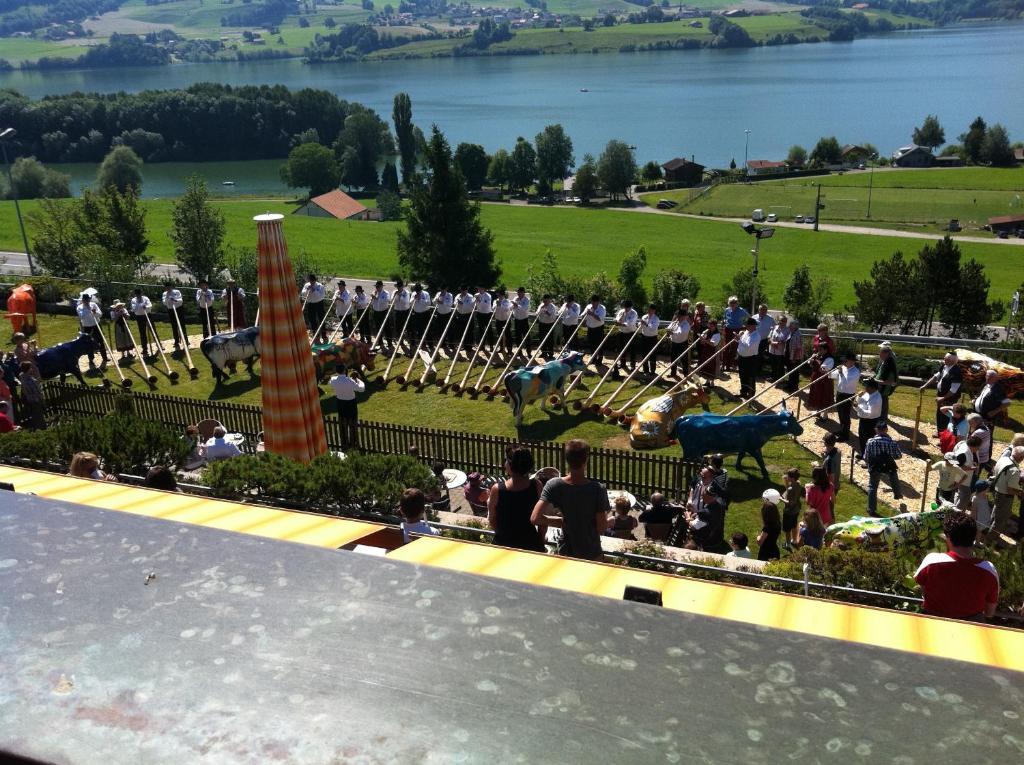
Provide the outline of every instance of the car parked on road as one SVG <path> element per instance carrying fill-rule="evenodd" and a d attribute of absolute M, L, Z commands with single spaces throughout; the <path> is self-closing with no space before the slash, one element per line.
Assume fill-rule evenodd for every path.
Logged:
<path fill-rule="evenodd" d="M 774 223 L 778 221 L 778 215 L 775 213 L 769 213 L 767 217 L 767 222 L 770 223 Z"/>
<path fill-rule="evenodd" d="M 811 224 L 815 224 L 816 220 L 815 216 L 805 216 L 804 219 L 804 223 Z"/>
<path fill-rule="evenodd" d="M 804 223 L 805 219 L 803 215 L 799 214 L 797 214 L 794 218 L 794 222 L 797 223 Z"/>

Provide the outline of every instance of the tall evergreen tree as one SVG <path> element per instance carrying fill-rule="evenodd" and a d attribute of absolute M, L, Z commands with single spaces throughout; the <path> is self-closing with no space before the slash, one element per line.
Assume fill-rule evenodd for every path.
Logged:
<path fill-rule="evenodd" d="M 171 213 L 172 225 L 169 235 L 173 243 L 176 262 L 197 280 L 208 279 L 221 271 L 224 265 L 223 241 L 225 232 L 225 220 L 221 211 L 209 203 L 209 193 L 205 182 L 199 175 L 193 175 L 188 180 L 185 192 L 173 205 Z"/>
<path fill-rule="evenodd" d="M 411 99 L 407 93 L 401 92 L 394 97 L 393 112 L 393 120 L 400 158 L 400 166 L 403 183 L 408 185 L 416 171 L 416 142 L 412 114 Z"/>
<path fill-rule="evenodd" d="M 398 233 L 398 258 L 402 270 L 414 278 L 435 286 L 465 283 L 476 285 L 495 285 L 502 270 L 495 262 L 493 234 L 480 223 L 480 206 L 469 201 L 464 179 L 453 161 L 450 146 L 441 131 L 434 125 L 425 155 L 425 182 L 414 186 L 410 193 L 405 229 Z"/>
<path fill-rule="evenodd" d="M 540 193 L 545 194 L 550 193 L 554 182 L 564 179 L 575 164 L 572 141 L 560 124 L 547 125 L 542 132 L 537 134 L 535 138 L 535 144 L 537 159 L 537 176 Z"/>
<path fill-rule="evenodd" d="M 510 189 L 524 191 L 532 185 L 537 175 L 537 160 L 536 153 L 532 145 L 522 137 L 518 137 L 514 148 L 511 154 L 509 171 Z"/>
<path fill-rule="evenodd" d="M 963 145 L 964 152 L 969 162 L 973 164 L 980 164 L 983 160 L 983 149 L 987 130 L 987 126 L 985 120 L 979 116 L 970 124 L 968 131 L 958 137 Z"/>

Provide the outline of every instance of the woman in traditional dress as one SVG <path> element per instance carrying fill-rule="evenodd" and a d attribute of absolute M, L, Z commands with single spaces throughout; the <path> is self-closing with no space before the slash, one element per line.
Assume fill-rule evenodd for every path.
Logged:
<path fill-rule="evenodd" d="M 823 409 L 834 403 L 832 379 L 827 375 L 834 368 L 834 359 L 828 352 L 827 343 L 821 343 L 818 347 L 809 364 L 811 383 L 808 395 L 808 409 L 816 411 Z"/>
<path fill-rule="evenodd" d="M 131 359 L 135 347 L 131 336 L 127 322 L 129 314 L 125 304 L 121 301 L 115 301 L 111 307 L 110 314 L 114 329 L 114 335 L 115 349 L 121 353 L 121 360 Z"/>
<path fill-rule="evenodd" d="M 718 329 L 717 321 L 713 319 L 708 319 L 707 327 L 701 335 L 697 346 L 698 366 L 702 365 L 717 353 L 721 342 L 721 335 Z M 711 382 L 718 377 L 721 366 L 721 358 L 719 354 L 714 361 L 703 367 L 700 371 L 701 376 Z"/>

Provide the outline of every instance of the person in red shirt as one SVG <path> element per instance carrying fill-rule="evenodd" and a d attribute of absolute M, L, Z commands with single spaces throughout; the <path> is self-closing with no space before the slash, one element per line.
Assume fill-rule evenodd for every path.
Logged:
<path fill-rule="evenodd" d="M 0 433 L 6 433 L 14 431 L 16 427 L 11 417 L 11 413 L 10 404 L 6 401 L 0 400 Z"/>
<path fill-rule="evenodd" d="M 998 600 L 999 590 L 998 573 L 991 562 L 974 557 L 971 552 L 977 535 L 976 522 L 968 513 L 952 511 L 947 514 L 943 525 L 947 543 L 948 553 L 929 553 L 923 560 L 914 576 L 924 593 L 923 613 L 941 617 L 982 621 L 994 614 Z"/>

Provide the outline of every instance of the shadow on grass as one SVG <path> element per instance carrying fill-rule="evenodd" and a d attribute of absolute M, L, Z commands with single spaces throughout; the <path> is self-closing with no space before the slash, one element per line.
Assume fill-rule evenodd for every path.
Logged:
<path fill-rule="evenodd" d="M 216 385 L 210 393 L 208 400 L 218 400 L 229 399 L 243 394 L 260 387 L 261 381 L 261 376 L 255 373 L 249 374 L 244 372 L 237 373 L 227 381 Z"/>
<path fill-rule="evenodd" d="M 547 419 L 517 426 L 517 437 L 525 441 L 554 441 L 564 437 L 565 432 L 579 423 L 579 413 L 568 413 L 563 410 L 549 409 Z"/>

